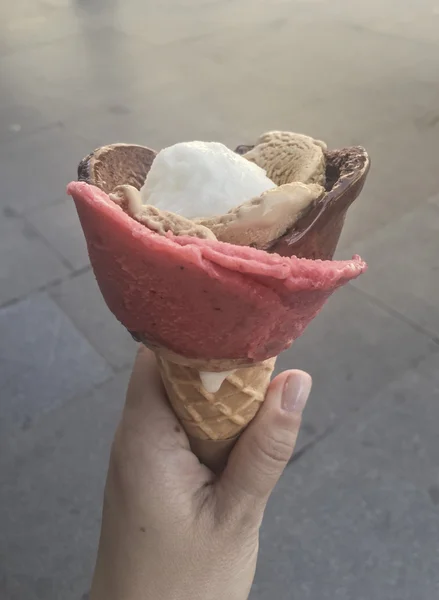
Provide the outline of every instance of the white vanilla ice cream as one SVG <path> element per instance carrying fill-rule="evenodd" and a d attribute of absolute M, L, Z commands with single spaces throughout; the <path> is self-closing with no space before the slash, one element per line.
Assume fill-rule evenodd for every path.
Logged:
<path fill-rule="evenodd" d="M 232 375 L 234 371 L 232 369 L 231 371 L 219 372 L 214 372 L 200 371 L 200 379 L 203 386 L 206 391 L 210 393 L 214 393 L 218 392 L 222 384 L 228 376 Z"/>
<path fill-rule="evenodd" d="M 175 144 L 159 152 L 153 162 L 145 183 L 141 190 L 141 195 L 143 203 L 152 205 L 160 209 L 179 214 L 187 218 L 211 217 L 224 214 L 245 202 L 276 186 L 266 175 L 265 170 L 234 152 L 221 143 L 193 141 Z"/>

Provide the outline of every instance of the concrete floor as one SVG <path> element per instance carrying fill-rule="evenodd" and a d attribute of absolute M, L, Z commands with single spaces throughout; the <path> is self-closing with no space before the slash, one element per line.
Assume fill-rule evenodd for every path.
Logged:
<path fill-rule="evenodd" d="M 346 0 L 160 0 L 18 0 L 0 3 L 0 358 L 0 597 L 4 600 L 78 600 L 87 598 L 99 527 L 101 497 L 110 440 L 120 411 L 134 348 L 133 342 L 106 310 L 93 279 L 75 210 L 64 192 L 80 158 L 98 145 L 118 141 L 144 143 L 157 148 L 183 139 L 214 139 L 233 145 L 251 141 L 265 129 L 293 129 L 325 139 L 332 147 L 360 143 L 369 150 L 373 165 L 367 187 L 350 214 L 338 255 L 362 254 L 371 266 L 368 274 L 336 295 L 280 364 L 307 368 L 315 378 L 314 393 L 307 409 L 296 460 L 290 465 L 268 508 L 262 532 L 260 561 L 252 596 L 253 600 L 433 600 L 439 596 L 439 272 L 439 0 L 373 0 L 363 3 Z"/>

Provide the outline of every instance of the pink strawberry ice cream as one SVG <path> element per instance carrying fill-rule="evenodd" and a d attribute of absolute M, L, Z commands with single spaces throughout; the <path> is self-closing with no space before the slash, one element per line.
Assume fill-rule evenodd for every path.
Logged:
<path fill-rule="evenodd" d="M 365 271 L 366 265 L 357 255 L 350 261 L 322 261 L 285 257 L 248 247 L 234 245 L 214 240 L 172 234 L 160 235 L 130 217 L 101 189 L 83 182 L 72 182 L 67 191 L 74 199 L 87 242 L 90 258 L 100 289 L 109 308 L 126 328 L 154 348 L 166 348 L 180 356 L 192 359 L 214 359 L 226 369 L 228 359 L 248 365 L 277 355 L 300 336 L 310 321 L 314 318 L 333 291 Z"/>

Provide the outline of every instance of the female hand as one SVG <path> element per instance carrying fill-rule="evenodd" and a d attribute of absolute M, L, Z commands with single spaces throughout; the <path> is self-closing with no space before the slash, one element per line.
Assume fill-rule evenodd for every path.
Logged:
<path fill-rule="evenodd" d="M 266 503 L 293 452 L 301 421 L 301 415 L 311 388 L 311 377 L 300 371 L 284 372 L 272 381 L 260 411 L 235 445 L 224 471 L 218 478 L 191 453 L 187 438 L 169 405 L 156 368 L 154 356 L 142 346 L 138 352 L 127 394 L 126 404 L 113 444 L 105 494 L 101 536 L 90 600 L 247 600 L 254 575 L 258 550 L 258 535 Z"/>

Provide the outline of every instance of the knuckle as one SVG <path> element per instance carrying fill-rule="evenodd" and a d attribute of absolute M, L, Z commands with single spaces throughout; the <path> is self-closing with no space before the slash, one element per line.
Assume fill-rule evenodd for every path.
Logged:
<path fill-rule="evenodd" d="M 258 447 L 258 451 L 261 458 L 267 469 L 271 469 L 278 470 L 279 467 L 284 465 L 290 459 L 293 449 L 293 444 L 291 440 L 291 436 L 283 435 L 285 436 L 280 435 L 275 437 L 264 435 L 256 442 Z"/>

